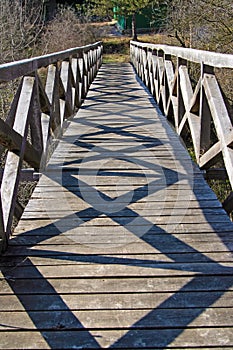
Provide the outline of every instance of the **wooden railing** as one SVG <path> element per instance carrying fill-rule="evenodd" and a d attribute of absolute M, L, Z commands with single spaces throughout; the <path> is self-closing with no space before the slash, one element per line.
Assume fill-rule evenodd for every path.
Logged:
<path fill-rule="evenodd" d="M 0 142 L 7 150 L 4 168 L 1 172 L 2 176 L 0 206 L 0 252 L 6 248 L 11 231 L 13 218 L 20 206 L 17 200 L 17 193 L 20 180 L 25 164 L 37 171 L 45 166 L 47 161 L 49 146 L 52 140 L 56 140 L 61 135 L 66 123 L 67 118 L 71 117 L 80 106 L 102 62 L 102 42 L 91 45 L 75 48 L 39 57 L 6 64 L 0 66 L 0 83 L 18 81 L 18 88 L 13 98 L 6 120 L 0 119 Z"/>
<path fill-rule="evenodd" d="M 138 75 L 149 89 L 162 111 L 173 124 L 178 134 L 181 135 L 186 142 L 188 134 L 192 142 L 192 147 L 199 167 L 205 171 L 209 178 L 228 178 L 232 189 L 233 187 L 233 128 L 232 124 L 233 116 L 231 115 L 229 106 L 218 80 L 216 77 L 216 70 L 230 69 L 232 75 L 233 63 L 233 55 L 210 52 L 192 49 L 188 49 L 163 45 L 155 45 L 131 41 L 131 61 Z M 224 201 L 223 205 L 228 213 L 233 210 L 233 196 L 232 191 Z M 191 72 L 195 71 L 195 79 L 192 79 Z"/>

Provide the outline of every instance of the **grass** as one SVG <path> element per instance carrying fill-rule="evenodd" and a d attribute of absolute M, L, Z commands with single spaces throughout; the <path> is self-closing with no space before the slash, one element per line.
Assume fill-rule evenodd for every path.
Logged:
<path fill-rule="evenodd" d="M 107 37 L 103 39 L 104 48 L 103 61 L 105 63 L 122 63 L 129 62 L 130 60 L 130 42 L 131 38 L 129 37 Z"/>
<path fill-rule="evenodd" d="M 130 61 L 130 46 L 131 36 L 120 36 L 118 37 L 107 37 L 103 38 L 104 49 L 103 62 L 106 63 L 124 63 Z M 162 34 L 143 34 L 138 36 L 138 40 L 142 42 L 147 42 L 155 44 L 160 44 L 177 45 L 172 38 L 166 35 Z"/>

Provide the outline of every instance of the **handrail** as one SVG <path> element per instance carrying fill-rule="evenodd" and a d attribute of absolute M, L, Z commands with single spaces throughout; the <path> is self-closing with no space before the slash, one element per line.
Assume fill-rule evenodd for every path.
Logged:
<path fill-rule="evenodd" d="M 67 119 L 77 111 L 86 95 L 90 85 L 94 79 L 101 65 L 103 49 L 101 41 L 94 44 L 75 48 L 38 57 L 0 65 L 0 83 L 5 83 L 16 79 L 20 80 L 6 120 L 0 119 L 0 144 L 8 150 L 2 176 L 0 192 L 0 253 L 5 250 L 10 236 L 13 219 L 19 206 L 17 202 L 17 194 L 24 160 L 36 171 L 46 166 L 49 148 L 49 144 L 61 136 Z"/>
<path fill-rule="evenodd" d="M 153 44 L 131 41 L 131 45 L 145 49 L 160 51 L 164 52 L 166 55 L 170 55 L 175 56 L 181 58 L 185 60 L 216 67 L 221 68 L 233 68 L 233 55 L 214 52 L 194 49 L 190 48 L 185 48 L 173 46 L 157 44 Z"/>
<path fill-rule="evenodd" d="M 233 127 L 232 123 L 233 117 L 230 113 L 226 100 L 219 82 L 216 76 L 215 68 L 223 69 L 224 68 L 233 69 L 233 55 L 199 50 L 176 47 L 165 45 L 156 45 L 131 41 L 130 47 L 131 57 L 131 61 L 138 75 L 149 89 L 165 115 L 173 124 L 178 134 L 185 139 L 188 133 L 190 133 L 197 163 L 199 167 L 207 172 L 209 177 L 213 174 L 217 173 L 216 167 L 221 157 L 225 167 L 218 173 L 228 177 L 232 189 L 233 187 L 233 156 L 232 152 L 233 138 Z M 194 82 L 190 75 L 190 71 L 189 66 L 194 63 L 199 65 L 199 76 L 194 87 Z M 223 206 L 229 214 L 233 209 L 233 191 L 224 201 Z M 214 131 L 215 139 L 211 136 Z"/>
<path fill-rule="evenodd" d="M 0 82 L 9 81 L 22 76 L 23 75 L 29 74 L 43 67 L 50 65 L 62 60 L 66 60 L 69 57 L 82 57 L 83 53 L 87 53 L 91 51 L 99 48 L 102 44 L 102 42 L 97 42 L 94 44 L 92 44 L 75 48 L 71 48 L 66 50 L 53 53 L 49 54 L 28 59 L 21 60 L 0 65 Z"/>

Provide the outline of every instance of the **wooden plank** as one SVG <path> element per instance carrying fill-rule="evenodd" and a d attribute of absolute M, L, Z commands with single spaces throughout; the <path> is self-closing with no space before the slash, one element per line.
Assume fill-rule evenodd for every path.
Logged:
<path fill-rule="evenodd" d="M 120 217 L 124 216 L 128 217 L 135 216 L 135 211 L 143 210 L 143 217 L 163 216 L 167 216 L 171 215 L 178 216 L 182 217 L 182 215 L 193 216 L 197 216 L 203 219 L 208 217 L 211 218 L 211 215 L 220 215 L 224 216 L 225 221 L 225 213 L 224 209 L 220 208 L 203 208 L 199 209 L 197 206 L 195 209 L 184 206 L 183 201 L 179 207 L 175 201 L 169 209 L 169 205 L 165 208 L 157 207 L 154 202 L 144 203 L 138 202 L 131 204 L 126 201 L 127 200 L 117 203 L 106 202 L 98 205 L 93 203 L 89 205 L 83 201 L 70 198 L 69 201 L 70 208 L 77 212 L 77 216 L 82 217 L 95 217 L 96 213 L 91 209 L 96 207 L 97 210 L 106 213 L 112 211 L 112 216 Z M 27 215 L 33 215 L 33 212 L 37 213 L 41 211 L 53 214 L 54 210 L 53 206 L 55 203 L 55 199 L 53 200 L 48 199 L 46 200 L 34 199 L 36 200 L 30 201 L 30 205 L 26 208 L 25 212 L 30 213 Z M 58 206 L 57 211 L 63 211 L 64 209 L 60 206 Z M 120 203 L 122 203 L 121 207 L 116 206 Z M 127 212 L 127 208 L 132 210 Z M 64 216 L 66 213 L 64 210 Z M 221 220 L 221 216 L 219 219 Z"/>
<path fill-rule="evenodd" d="M 171 220 L 172 211 L 170 215 L 165 215 L 151 216 L 145 214 L 141 216 L 136 213 L 131 213 L 132 215 L 127 215 L 127 211 L 120 214 L 111 213 L 111 211 L 106 214 L 106 210 L 103 212 L 98 212 L 94 209 L 94 213 L 92 216 L 87 214 L 77 214 L 72 207 L 67 211 L 60 210 L 55 212 L 51 211 L 33 213 L 27 212 L 23 214 L 22 220 L 49 219 L 61 219 L 65 217 L 70 218 L 73 214 L 73 217 L 76 221 L 76 226 L 82 225 L 82 228 L 91 226 L 96 227 L 102 226 L 105 227 L 118 227 L 125 226 L 125 230 L 128 229 L 134 231 L 144 230 L 147 232 L 146 226 L 149 229 L 154 226 L 159 226 L 164 227 L 164 230 L 168 229 L 168 232 L 172 233 L 172 224 L 174 227 L 179 225 L 182 227 L 181 231 L 188 232 L 195 231 L 195 226 L 197 223 L 197 232 L 203 232 L 207 228 L 206 221 L 209 223 L 209 227 L 213 226 L 212 230 L 214 230 L 214 225 L 217 224 L 222 225 L 224 231 L 224 224 L 231 225 L 231 222 L 226 223 L 226 219 L 225 215 L 203 215 L 199 217 L 197 216 L 185 216 L 181 218 L 177 215 Z M 204 225 L 203 229 L 199 226 L 203 224 Z"/>
<path fill-rule="evenodd" d="M 18 245 L 12 245 L 9 250 L 4 254 L 7 256 L 11 256 L 15 255 L 24 256 L 57 256 L 62 253 L 66 255 L 69 254 L 76 254 L 78 250 L 79 254 L 133 254 L 145 254 L 162 253 L 166 255 L 173 254 L 179 252 L 180 254 L 193 253 L 197 251 L 201 253 L 227 252 L 231 249 L 232 243 L 230 244 L 226 240 L 226 244 L 219 244 L 219 240 L 212 243 L 208 242 L 195 243 L 190 241 L 177 243 L 173 248 L 170 243 L 177 240 L 163 240 L 163 242 L 155 241 L 153 247 L 153 242 L 138 241 L 134 236 L 129 240 L 125 242 L 125 237 L 119 237 L 118 242 L 108 242 L 104 241 L 100 242 L 96 242 L 93 237 L 92 242 L 83 242 L 68 234 L 65 234 L 66 238 L 62 245 L 56 244 L 49 244 L 49 240 L 43 244 L 38 245 L 38 249 L 31 249 L 26 246 Z M 34 241 L 35 244 L 38 243 Z"/>
<path fill-rule="evenodd" d="M 177 293 L 180 297 L 178 302 L 175 295 L 169 292 L 145 293 L 136 293 L 102 294 L 83 294 L 80 296 L 76 294 L 61 294 L 61 299 L 68 305 L 70 310 L 77 310 L 81 311 L 90 310 L 140 310 L 143 306 L 143 310 L 150 310 L 154 308 L 160 309 L 163 308 L 163 303 L 166 299 L 166 310 L 173 310 L 181 308 L 200 308 L 208 304 L 210 298 L 217 301 L 213 304 L 214 309 L 219 307 L 224 308 L 233 308 L 233 292 L 229 291 L 223 294 L 221 298 L 219 298 L 219 291 L 207 292 L 183 292 Z M 20 295 L 19 297 L 24 299 L 24 306 L 15 295 L 0 295 L 0 312 L 12 311 L 17 312 L 25 311 L 25 305 L 28 311 L 67 311 L 64 303 L 56 301 L 53 294 L 46 295 L 39 295 L 35 298 L 31 295 Z M 228 317 L 229 319 L 230 313 L 229 312 Z"/>
<path fill-rule="evenodd" d="M 224 274 L 232 276 L 232 263 L 225 263 L 224 268 L 218 267 L 216 263 L 194 263 L 188 262 L 187 264 L 174 262 L 170 263 L 166 262 L 167 263 L 158 262 L 145 265 L 141 267 L 139 264 L 135 266 L 129 264 L 121 265 L 108 264 L 107 262 L 104 264 L 67 265 L 63 266 L 59 264 L 57 268 L 54 266 L 40 266 L 35 269 L 35 267 L 21 266 L 17 269 L 16 267 L 14 271 L 4 272 L 5 278 L 21 279 L 25 279 L 29 277 L 35 279 L 41 279 L 41 275 L 45 278 L 84 278 L 88 278 L 129 277 L 129 278 L 138 276 L 143 277 L 147 277 L 154 276 L 152 277 L 181 276 L 196 276 L 197 272 L 201 272 L 205 275 L 211 276 L 216 276 Z M 0 277 L 4 278 L 3 274 L 0 272 Z M 37 274 L 39 270 L 40 274 Z"/>
<path fill-rule="evenodd" d="M 138 265 L 142 266 L 157 262 L 165 262 L 163 263 L 174 261 L 181 263 L 190 263 L 194 262 L 198 263 L 209 262 L 217 262 L 219 263 L 232 262 L 233 258 L 231 252 L 219 252 L 212 252 L 201 254 L 196 253 L 198 252 L 187 252 L 183 254 L 179 254 L 179 252 L 171 253 L 167 256 L 160 252 L 149 254 L 145 252 L 140 254 L 103 254 L 99 256 L 95 254 L 71 254 L 61 253 L 55 256 L 48 252 L 47 256 L 30 256 L 30 260 L 20 256 L 15 256 L 13 260 L 10 254 L 8 257 L 4 257 L 4 262 L 0 260 L 0 265 L 3 270 L 11 272 L 12 268 L 23 266 L 31 266 L 32 262 L 34 266 L 78 265 L 92 264 L 94 263 L 99 264 L 107 262 L 109 264 L 113 264 L 124 263 L 125 265 L 130 264 Z"/>
<path fill-rule="evenodd" d="M 166 330 L 160 330 L 155 344 L 155 332 L 151 332 L 150 330 L 132 330 L 130 333 L 130 337 L 132 341 L 124 337 L 125 332 L 124 330 L 112 331 L 99 331 L 95 333 L 99 343 L 95 345 L 94 341 L 90 341 L 86 331 L 61 331 L 56 330 L 43 332 L 46 338 L 50 340 L 55 348 L 59 348 L 68 349 L 75 346 L 82 346 L 86 349 L 98 349 L 99 347 L 106 348 L 114 344 L 114 348 L 132 349 L 139 349 L 139 343 L 143 342 L 144 346 L 148 349 L 153 349 L 155 345 L 159 349 L 163 349 L 166 342 L 164 339 L 169 339 L 174 332 L 181 334 L 180 330 L 164 329 Z M 216 349 L 223 349 L 221 347 L 224 337 L 225 332 L 227 339 L 224 343 L 224 348 L 231 349 L 232 345 L 232 328 L 227 328 L 223 329 L 219 328 L 215 329 L 211 328 L 200 328 L 194 330 L 190 329 L 185 332 L 186 338 L 185 342 L 182 338 L 175 341 L 168 345 L 167 349 L 176 349 L 185 346 L 184 349 L 188 349 L 196 345 L 195 349 L 209 349 L 209 347 Z M 49 349 L 50 347 L 45 342 L 40 333 L 37 331 L 28 332 L 24 331 L 23 332 L 16 331 L 9 333 L 5 332 L 1 332 L 2 343 L 5 349 L 15 349 L 19 350 L 24 349 L 31 349 L 31 340 L 33 337 L 35 349 Z M 210 339 L 209 341 L 202 334 L 208 332 Z M 119 343 L 115 342 L 117 339 L 122 339 Z"/>
<path fill-rule="evenodd" d="M 86 278 L 66 279 L 68 278 L 36 279 L 30 279 L 30 276 L 26 279 L 8 280 L 11 282 L 11 286 L 16 290 L 18 295 L 25 294 L 29 295 L 29 286 L 30 288 L 30 294 L 37 294 L 46 295 L 51 294 L 51 286 L 53 287 L 52 294 L 55 292 L 59 294 L 77 294 L 81 295 L 85 294 L 102 293 L 141 293 L 170 292 L 175 293 L 184 287 L 186 292 L 222 292 L 221 294 L 225 292 L 225 286 L 231 286 L 227 289 L 233 292 L 232 281 L 232 276 L 213 276 L 199 275 L 195 284 L 190 282 L 193 281 L 193 276 L 185 276 L 153 277 L 145 277 L 137 278 L 133 277 L 129 278 L 116 278 L 112 277 L 106 278 L 92 278 L 90 284 L 90 279 Z M 12 290 L 7 281 L 7 280 L 0 279 L 1 293 L 5 295 L 12 294 Z"/>
<path fill-rule="evenodd" d="M 190 328 L 189 323 L 191 315 L 200 315 L 191 323 L 191 327 L 211 327 L 220 328 L 231 326 L 231 309 L 217 308 L 210 308 L 203 313 L 201 309 L 182 309 L 177 308 L 175 309 L 158 309 L 156 313 L 151 312 L 151 315 L 147 316 L 150 311 L 144 309 L 136 310 L 110 310 L 95 310 L 87 311 L 73 310 L 72 313 L 75 317 L 73 320 L 70 316 L 70 311 L 30 311 L 30 318 L 39 320 L 35 326 L 28 316 L 26 312 L 14 312 L 14 321 L 8 312 L 0 312 L 1 320 L 4 320 L 4 324 L 0 326 L 0 330 L 9 331 L 13 329 L 34 330 L 48 330 L 59 329 L 59 325 L 66 329 L 81 330 L 84 325 L 86 330 L 95 329 L 101 330 L 110 329 L 116 329 L 120 326 L 121 329 L 149 329 L 156 329 L 173 328 L 175 324 L 177 329 L 187 323 L 186 330 Z M 145 320 L 137 321 L 144 317 Z"/>

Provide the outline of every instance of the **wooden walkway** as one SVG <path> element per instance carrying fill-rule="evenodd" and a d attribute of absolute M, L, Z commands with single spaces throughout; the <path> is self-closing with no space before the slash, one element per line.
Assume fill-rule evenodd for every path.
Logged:
<path fill-rule="evenodd" d="M 151 97 L 135 77 L 132 67 L 127 64 L 121 66 L 113 65 L 103 65 L 82 107 L 69 126 L 51 159 L 49 167 L 40 180 L 10 243 L 10 247 L 1 260 L 0 291 L 0 349 L 96 349 L 100 348 L 135 349 L 233 349 L 233 255 L 233 226 L 213 193 L 206 184 L 199 170 L 192 163 L 189 156 L 174 132 L 157 109 Z"/>

